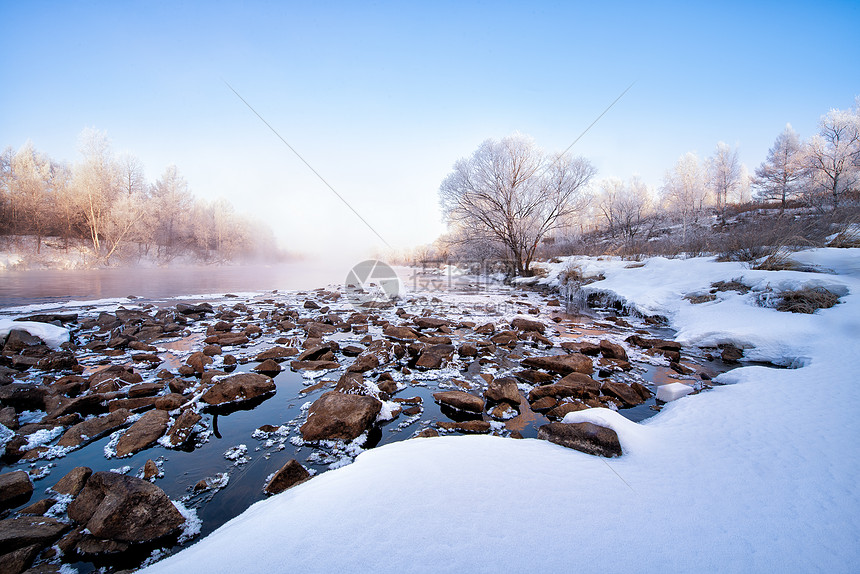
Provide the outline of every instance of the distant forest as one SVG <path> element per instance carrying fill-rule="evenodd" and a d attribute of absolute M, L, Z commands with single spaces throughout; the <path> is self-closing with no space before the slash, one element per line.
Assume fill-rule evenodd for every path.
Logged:
<path fill-rule="evenodd" d="M 168 166 L 155 182 L 147 182 L 141 160 L 130 154 L 115 155 L 104 132 L 86 128 L 80 138 L 81 161 L 71 164 L 49 157 L 27 142 L 17 150 L 7 147 L 0 155 L 0 246 L 39 254 L 49 238 L 54 249 L 86 251 L 94 264 L 131 264 L 146 260 L 162 264 L 176 260 L 215 263 L 231 262 L 262 255 L 276 256 L 276 243 L 270 227 L 235 212 L 231 203 L 223 199 L 209 201 L 196 197 L 176 167 Z"/>

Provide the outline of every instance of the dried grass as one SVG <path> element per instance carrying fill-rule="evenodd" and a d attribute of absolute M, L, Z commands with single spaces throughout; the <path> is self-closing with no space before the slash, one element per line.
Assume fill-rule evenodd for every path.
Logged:
<path fill-rule="evenodd" d="M 716 291 L 722 292 L 731 291 L 735 291 L 744 294 L 748 293 L 750 291 L 750 287 L 744 284 L 737 279 L 733 279 L 730 281 L 720 281 L 712 284 L 711 288 Z"/>
<path fill-rule="evenodd" d="M 787 312 L 811 314 L 818 309 L 824 309 L 833 307 L 838 303 L 839 299 L 838 295 L 822 287 L 813 287 L 792 291 L 787 291 L 780 293 L 780 299 L 776 306 L 777 311 Z"/>

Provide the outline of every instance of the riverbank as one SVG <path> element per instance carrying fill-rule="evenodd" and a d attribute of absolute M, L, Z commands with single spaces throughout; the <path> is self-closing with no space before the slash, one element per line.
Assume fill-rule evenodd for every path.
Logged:
<path fill-rule="evenodd" d="M 18 371 L 4 391 L 27 386 L 29 399 L 16 398 L 17 436 L 7 436 L 7 470 L 23 469 L 39 491 L 82 465 L 148 478 L 183 510 L 185 538 L 131 543 L 136 559 L 117 551 L 116 532 L 74 537 L 87 522 L 52 503 L 50 513 L 81 526 L 61 532 L 63 556 L 43 554 L 40 560 L 72 562 L 76 558 L 117 569 L 155 560 L 188 544 L 195 531 L 204 536 L 255 501 L 283 469 L 281 487 L 313 478 L 249 509 L 200 543 L 155 566 L 165 568 L 274 570 L 285 565 L 326 572 L 352 561 L 377 570 L 472 570 L 527 569 L 533 531 L 550 541 L 560 527 L 580 538 L 619 539 L 612 552 L 627 569 L 654 570 L 666 565 L 762 570 L 771 550 L 728 553 L 732 543 L 774 537 L 782 550 L 796 545 L 792 535 L 763 529 L 765 518 L 802 518 L 823 529 L 805 505 L 822 504 L 838 525 L 847 515 L 833 506 L 827 486 L 847 507 L 857 510 L 856 495 L 842 493 L 857 459 L 821 442 L 857 429 L 847 417 L 857 396 L 849 394 L 845 368 L 830 359 L 837 339 L 842 349 L 857 347 L 856 338 L 845 337 L 855 323 L 858 250 L 822 250 L 797 256 L 829 269 L 829 273 L 770 272 L 746 277 L 742 268 L 706 260 L 626 262 L 583 258 L 550 264 L 545 282 L 550 287 L 573 265 L 604 278 L 585 287 L 610 306 L 597 320 L 568 315 L 558 297 L 500 287 L 492 291 L 405 293 L 397 302 L 366 305 L 346 289 L 267 293 L 208 299 L 82 303 L 72 310 L 79 316 L 34 318 L 64 321 L 75 348 L 57 349 L 61 336 L 41 352 L 26 344 L 4 355 Z M 614 431 L 623 456 L 608 461 L 534 439 L 558 422 L 591 422 Z M 763 294 L 811 282 L 841 292 L 837 306 L 806 317 L 760 306 Z M 836 408 L 814 410 L 799 421 L 798 385 L 809 375 L 822 376 L 842 400 Z M 671 535 L 707 531 L 710 554 L 695 540 L 652 539 L 652 522 Z M 753 359 L 799 367 L 789 370 L 746 365 L 721 375 L 720 356 L 732 361 Z M 576 557 L 559 548 L 548 560 L 559 567 L 607 548 L 577 547 Z M 803 509 L 779 507 L 798 485 L 805 501 Z M 662 320 L 682 329 L 683 347 L 654 322 Z M 738 312 L 745 305 L 756 326 L 737 332 Z M 44 307 L 6 310 L 7 315 L 52 311 Z M 110 423 L 98 436 L 77 426 Z M 738 291 L 713 288 L 714 282 L 733 280 Z M 430 556 L 444 549 L 450 558 L 444 566 Z M 667 555 L 648 561 L 647 545 Z M 782 332 L 791 336 L 779 346 L 769 344 Z M 615 308 L 640 311 L 634 316 L 617 316 Z M 217 501 L 245 492 L 226 508 Z M 654 395 L 668 399 L 694 393 L 664 406 Z M 810 493 L 811 479 L 826 491 Z M 857 524 L 847 521 L 842 527 L 855 534 Z M 793 464 L 794 476 L 776 475 Z M 713 493 L 711 484 L 720 484 L 727 494 Z M 10 507 L 17 517 L 26 504 Z"/>

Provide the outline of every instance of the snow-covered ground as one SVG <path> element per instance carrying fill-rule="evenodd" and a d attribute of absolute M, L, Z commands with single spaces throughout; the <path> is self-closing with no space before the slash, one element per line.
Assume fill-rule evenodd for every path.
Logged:
<path fill-rule="evenodd" d="M 633 423 L 603 408 L 569 414 L 566 423 L 589 419 L 617 429 L 625 455 L 605 460 L 542 441 L 473 436 L 415 439 L 364 452 L 352 463 L 255 505 L 195 545 L 145 570 L 149 572 L 490 572 L 525 571 L 684 572 L 853 572 L 860 560 L 860 492 L 857 488 L 860 391 L 855 360 L 860 354 L 860 249 L 806 251 L 797 258 L 832 271 L 826 274 L 752 271 L 739 264 L 702 259 L 678 260 L 654 259 L 634 268 L 618 260 L 582 260 L 583 265 L 606 278 L 586 288 L 609 291 L 635 310 L 667 317 L 684 344 L 738 343 L 752 357 L 801 367 L 781 369 L 753 366 L 736 369 L 719 378 L 728 385 L 672 402 L 644 424 Z M 759 305 L 769 292 L 818 282 L 843 295 L 838 306 L 808 315 L 787 314 Z M 719 292 L 715 301 L 694 305 L 682 296 L 707 290 L 713 281 L 738 279 L 753 288 L 751 293 Z"/>

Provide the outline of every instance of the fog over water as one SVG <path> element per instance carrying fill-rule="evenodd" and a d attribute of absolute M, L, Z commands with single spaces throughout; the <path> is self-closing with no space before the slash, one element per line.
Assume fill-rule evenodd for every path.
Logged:
<path fill-rule="evenodd" d="M 158 268 L 118 268 L 83 270 L 37 270 L 0 272 L 0 307 L 78 300 L 87 300 L 133 296 L 146 299 L 155 299 L 185 295 L 220 294 L 235 292 L 286 290 L 307 290 L 330 285 L 342 285 L 352 267 L 350 263 L 321 260 L 294 262 L 272 265 L 178 267 Z"/>

